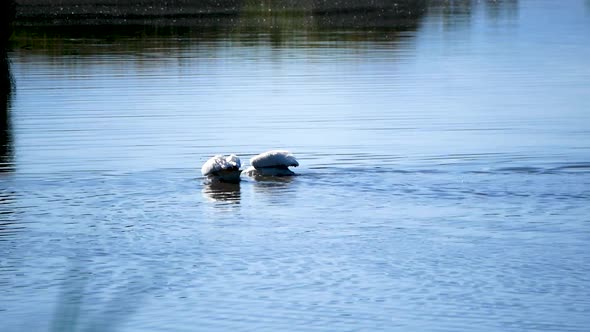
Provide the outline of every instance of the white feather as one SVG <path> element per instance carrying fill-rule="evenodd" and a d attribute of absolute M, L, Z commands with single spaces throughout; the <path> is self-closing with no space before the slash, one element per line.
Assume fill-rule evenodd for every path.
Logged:
<path fill-rule="evenodd" d="M 234 168 L 241 168 L 241 161 L 236 155 L 232 154 L 233 155 L 225 156 L 221 155 L 217 155 L 211 158 L 202 166 L 201 171 L 204 176 L 212 175 L 213 173 Z"/>
<path fill-rule="evenodd" d="M 295 157 L 291 153 L 287 151 L 275 150 L 262 153 L 250 159 L 250 163 L 253 167 L 257 169 L 261 168 L 280 167 L 288 167 L 293 166 L 297 167 L 299 164 Z"/>

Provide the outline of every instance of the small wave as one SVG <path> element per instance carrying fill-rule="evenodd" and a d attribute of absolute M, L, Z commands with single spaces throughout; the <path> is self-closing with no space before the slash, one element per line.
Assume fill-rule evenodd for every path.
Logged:
<path fill-rule="evenodd" d="M 577 164 L 572 164 L 564 165 L 554 168 L 550 169 L 553 171 L 564 172 L 590 172 L 590 163 L 575 163 Z"/>
<path fill-rule="evenodd" d="M 506 167 L 498 168 L 494 170 L 495 172 L 504 173 L 519 173 L 532 174 L 545 173 L 546 169 L 536 167 L 526 166 L 514 166 L 510 167 Z"/>

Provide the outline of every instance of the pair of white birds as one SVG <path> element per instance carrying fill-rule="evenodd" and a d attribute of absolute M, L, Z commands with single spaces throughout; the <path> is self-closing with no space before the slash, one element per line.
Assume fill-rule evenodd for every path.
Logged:
<path fill-rule="evenodd" d="M 251 166 L 243 172 L 252 177 L 263 176 L 287 176 L 296 175 L 288 167 L 296 167 L 300 165 L 294 156 L 290 152 L 281 150 L 272 150 L 260 154 L 250 159 Z M 218 155 L 211 158 L 202 166 L 201 171 L 203 175 L 207 177 L 210 181 L 214 181 L 236 183 L 240 182 L 241 166 L 241 161 L 236 155 L 232 154 L 228 156 Z"/>

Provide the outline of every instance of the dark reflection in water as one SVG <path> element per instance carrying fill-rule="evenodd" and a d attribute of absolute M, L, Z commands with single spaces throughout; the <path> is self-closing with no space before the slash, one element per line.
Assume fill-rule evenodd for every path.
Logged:
<path fill-rule="evenodd" d="M 230 183 L 214 182 L 205 185 L 202 191 L 203 195 L 210 200 L 220 202 L 224 202 L 234 204 L 239 204 L 241 196 L 239 183 Z"/>
<path fill-rule="evenodd" d="M 385 0 L 360 1 L 352 0 L 331 1 L 325 0 L 314 0 L 296 1 L 290 0 L 268 1 L 236 0 L 205 1 L 187 0 L 169 1 L 165 2 L 149 0 L 133 2 L 107 0 L 71 1 L 61 1 L 59 7 L 42 0 L 22 0 L 18 10 L 18 20 L 26 24 L 79 25 L 113 24 L 120 25 L 131 24 L 169 26 L 212 26 L 228 28 L 263 26 L 281 29 L 295 26 L 311 28 L 319 26 L 327 26 L 331 27 L 342 26 L 358 28 L 399 25 L 405 24 L 404 20 L 412 20 L 424 14 L 428 0 L 399 0 L 394 2 Z"/>
<path fill-rule="evenodd" d="M 486 15 L 492 18 L 496 19 L 506 17 L 516 18 L 519 12 L 518 8 L 519 4 L 518 0 L 485 0 L 486 10 Z"/>
<path fill-rule="evenodd" d="M 14 85 L 10 69 L 10 63 L 8 55 L 8 41 L 12 33 L 11 25 L 14 15 L 14 1 L 10 0 L 3 2 L 1 10 L 2 14 L 1 40 L 0 51 L 0 172 L 10 171 L 12 167 L 12 145 L 12 139 L 11 124 L 9 112 Z"/>
<path fill-rule="evenodd" d="M 15 4 L 13 0 L 7 0 L 2 2 L 0 9 L 0 35 L 0 142 L 0 173 L 12 171 L 13 153 L 12 126 L 9 112 L 14 85 L 10 69 L 10 63 L 7 52 L 8 50 L 8 41 L 12 33 L 12 23 L 14 16 L 14 8 Z M 15 201 L 15 195 L 12 188 L 8 187 L 3 178 L 4 174 L 0 174 L 0 243 L 12 240 L 16 232 L 23 228 L 17 222 L 14 203 Z M 0 264 L 0 287 L 10 283 L 5 280 L 4 272 L 12 271 L 13 267 L 11 263 L 7 260 L 3 260 Z M 6 258 L 4 250 L 1 255 Z M 0 312 L 3 308 L 0 305 Z M 4 247 L 0 246 L 0 250 Z"/>
<path fill-rule="evenodd" d="M 0 187 L 0 242 L 5 241 L 11 240 L 14 236 L 16 232 L 20 231 L 23 227 L 19 225 L 17 221 L 17 217 L 15 209 L 15 194 L 9 189 L 4 188 Z"/>
<path fill-rule="evenodd" d="M 249 178 L 256 180 L 255 181 L 258 183 L 262 185 L 271 186 L 279 186 L 290 183 L 291 182 L 299 175 L 287 176 L 270 176 L 258 175 L 254 175 Z"/>
<path fill-rule="evenodd" d="M 191 1 L 156 3 L 145 1 L 140 7 L 136 4 L 99 5 L 99 1 L 93 6 L 64 2 L 57 8 L 35 0 L 28 0 L 26 5 L 19 6 L 17 17 L 17 36 L 21 47 L 29 49 L 48 49 L 59 52 L 61 43 L 66 54 L 84 54 L 86 45 L 94 43 L 89 38 L 104 38 L 112 42 L 131 37 L 140 39 L 145 36 L 176 36 L 193 39 L 193 44 L 208 40 L 224 39 L 244 43 L 270 42 L 275 47 L 296 43 L 302 39 L 311 42 L 340 41 L 358 42 L 364 40 L 396 40 L 400 32 L 417 30 L 420 20 L 428 10 L 426 0 L 383 1 L 358 2 L 350 0 L 335 2 L 321 0 L 299 1 L 221 1 L 217 3 Z M 129 47 L 141 45 L 135 41 Z M 100 23 L 100 30 L 94 27 Z"/>
<path fill-rule="evenodd" d="M 361 41 L 397 41 L 407 36 L 406 32 L 416 31 L 427 14 L 437 13 L 447 28 L 470 23 L 472 12 L 483 6 L 487 16 L 496 17 L 516 16 L 518 12 L 518 0 L 486 1 L 470 1 L 408 0 L 392 2 L 388 1 L 355 1 L 349 0 L 336 2 L 317 0 L 299 2 L 293 1 L 222 1 L 218 3 L 182 1 L 178 3 L 172 2 L 157 5 L 149 1 L 141 6 L 134 4 L 127 5 L 119 3 L 115 6 L 107 1 L 77 5 L 75 1 L 62 3 L 59 10 L 41 1 L 31 0 L 18 7 L 16 23 L 16 39 L 20 47 L 33 52 L 72 55 L 96 54 L 96 42 L 108 42 L 103 51 L 121 50 L 134 51 L 153 46 L 153 40 L 148 44 L 141 38 L 176 36 L 181 39 L 162 41 L 164 47 L 176 46 L 180 49 L 212 40 L 225 40 L 248 45 L 267 43 L 275 47 L 303 45 L 317 47 L 362 47 Z"/>
<path fill-rule="evenodd" d="M 13 148 L 12 129 L 9 110 L 13 91 L 13 85 L 12 76 L 10 72 L 10 64 L 5 47 L 0 49 L 0 78 L 1 82 L 0 103 L 0 172 L 4 172 L 12 170 L 13 154 Z"/>
<path fill-rule="evenodd" d="M 264 194 L 267 199 L 269 199 L 272 204 L 281 205 L 290 204 L 290 194 L 293 193 L 296 187 L 296 179 L 300 176 L 285 176 L 281 177 L 261 176 L 256 176 L 251 178 L 254 180 L 254 191 L 257 193 Z"/>
<path fill-rule="evenodd" d="M 474 12 L 483 7 L 486 16 L 493 20 L 510 18 L 514 19 L 518 16 L 519 0 L 493 0 L 477 1 L 467 0 L 451 1 L 433 0 L 429 2 L 429 12 L 436 13 L 442 22 L 444 29 L 449 30 L 458 29 L 472 23 Z"/>

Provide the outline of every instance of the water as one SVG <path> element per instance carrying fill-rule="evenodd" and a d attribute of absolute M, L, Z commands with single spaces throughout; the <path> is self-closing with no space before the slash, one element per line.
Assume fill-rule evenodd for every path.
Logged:
<path fill-rule="evenodd" d="M 416 20 L 402 28 L 309 27 L 305 17 L 275 27 L 264 23 L 228 28 L 145 30 L 133 26 L 120 33 L 91 31 L 45 33 L 31 28 L 17 31 L 10 56 L 17 89 L 8 105 L 0 179 L 0 316 L 3 331 L 412 331 L 586 331 L 590 322 L 590 204 L 590 112 L 590 7 L 586 1 L 550 1 L 430 3 Z M 290 149 L 300 160 L 297 177 L 258 182 L 245 176 L 240 185 L 208 186 L 198 169 L 214 153 L 237 153 L 245 165 L 252 155 L 274 148 Z"/>

